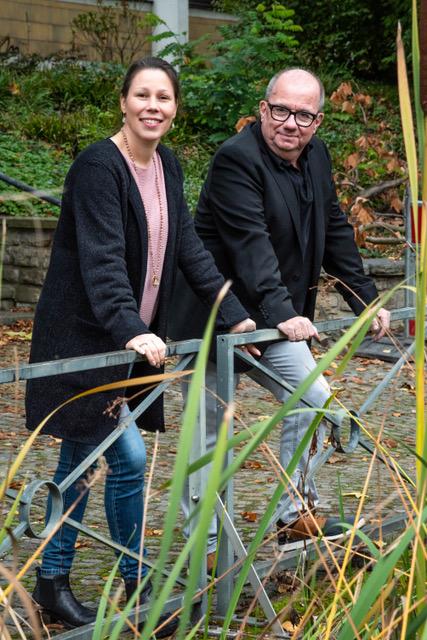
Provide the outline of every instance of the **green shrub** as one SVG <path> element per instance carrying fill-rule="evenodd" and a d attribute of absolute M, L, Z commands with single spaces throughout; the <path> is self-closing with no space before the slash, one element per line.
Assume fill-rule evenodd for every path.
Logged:
<path fill-rule="evenodd" d="M 2 158 L 1 171 L 11 177 L 48 192 L 55 197 L 60 198 L 64 179 L 71 160 L 68 154 L 57 149 L 53 149 L 43 142 L 32 140 L 25 140 L 16 133 L 6 134 L 0 132 L 0 157 Z M 26 195 L 3 182 L 0 182 L 0 215 L 23 216 L 58 216 L 59 208 Z"/>
<path fill-rule="evenodd" d="M 211 45 L 208 55 L 196 54 L 198 41 L 191 43 L 185 47 L 175 43 L 165 48 L 162 54 L 174 52 L 182 66 L 180 74 L 184 97 L 184 116 L 188 125 L 198 131 L 203 131 L 210 142 L 219 142 L 233 133 L 235 124 L 240 117 L 253 114 L 271 76 L 280 68 L 294 62 L 294 51 L 298 44 L 295 34 L 301 31 L 300 27 L 293 22 L 294 11 L 287 9 L 281 4 L 273 4 L 270 9 L 259 3 L 256 9 L 245 12 L 237 22 L 218 27 L 223 39 Z"/>
<path fill-rule="evenodd" d="M 84 148 L 93 142 L 111 135 L 115 131 L 117 123 L 117 114 L 107 111 L 103 111 L 90 104 L 79 112 L 62 113 L 58 112 L 48 113 L 33 113 L 28 115 L 21 125 L 21 131 L 28 137 L 42 140 L 63 148 L 68 151 L 74 156 Z"/>
<path fill-rule="evenodd" d="M 356 3 L 352 0 L 312 0 L 308 2 L 301 2 L 297 0 L 287 0 L 286 7 L 295 10 L 298 22 L 304 31 L 300 39 L 299 62 L 310 68 L 321 71 L 323 75 L 327 72 L 334 73 L 338 70 L 342 75 L 391 81 L 395 81 L 396 52 L 396 27 L 399 20 L 403 24 L 406 49 L 410 51 L 411 2 L 403 2 L 399 0 L 360 0 Z M 216 6 L 219 10 L 235 13 L 235 0 L 214 0 Z M 259 0 L 241 0 L 238 7 L 241 12 L 255 9 Z M 273 5 L 266 0 L 267 7 Z"/>

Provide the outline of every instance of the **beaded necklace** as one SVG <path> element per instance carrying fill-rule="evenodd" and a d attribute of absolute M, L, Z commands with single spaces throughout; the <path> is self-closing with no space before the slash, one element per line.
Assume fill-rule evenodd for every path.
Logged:
<path fill-rule="evenodd" d="M 155 265 L 154 258 L 154 251 L 147 206 L 145 202 L 143 201 L 144 208 L 146 212 L 147 229 L 148 239 L 148 245 L 151 261 L 153 273 L 151 282 L 153 287 L 158 287 L 160 284 L 160 267 L 161 257 L 159 253 L 157 256 L 157 260 Z M 159 245 L 162 246 L 162 241 L 164 230 L 164 214 L 162 204 L 161 194 L 158 175 L 158 171 L 155 153 L 152 159 L 154 168 L 155 180 L 155 188 L 159 206 L 160 216 Z M 133 168 L 138 181 L 142 199 L 142 177 L 140 173 L 138 173 L 134 157 L 129 144 L 127 137 L 123 128 L 122 127 L 121 132 L 127 153 L 132 163 Z"/>

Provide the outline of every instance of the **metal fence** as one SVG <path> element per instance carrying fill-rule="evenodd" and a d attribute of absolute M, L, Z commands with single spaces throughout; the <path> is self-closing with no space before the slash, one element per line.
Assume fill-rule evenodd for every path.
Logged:
<path fill-rule="evenodd" d="M 165 380 L 149 393 L 140 403 L 90 455 L 58 486 L 49 479 L 36 479 L 27 486 L 20 500 L 19 522 L 0 548 L 0 556 L 6 554 L 11 548 L 12 540 L 25 535 L 41 539 L 46 538 L 61 519 L 62 513 L 62 496 L 65 490 L 85 472 L 121 434 L 129 424 L 145 411 L 149 405 L 165 391 L 172 381 Z M 221 335 L 217 337 L 217 359 L 218 425 L 221 420 L 224 406 L 230 404 L 234 397 L 234 357 L 240 358 L 252 366 L 257 367 L 292 394 L 294 389 L 250 356 L 237 348 L 241 345 L 283 339 L 283 335 L 277 330 L 261 330 L 253 333 Z M 235 564 L 235 555 L 241 563 L 247 556 L 247 551 L 234 524 L 234 497 L 232 478 L 221 496 L 217 496 L 216 511 L 223 527 L 218 556 L 218 575 L 225 575 L 221 580 L 221 588 L 217 590 L 217 614 L 224 615 L 228 608 L 237 571 L 228 571 Z M 140 357 L 133 351 L 121 351 L 19 366 L 0 370 L 0 384 L 122 364 L 131 364 Z M 333 436 L 332 443 L 322 455 L 313 473 L 337 450 L 345 454 L 354 451 L 358 445 L 372 452 L 371 446 L 360 437 L 357 421 L 351 418 L 346 422 L 349 432 L 343 433 L 344 423 L 349 413 L 344 412 L 324 415 L 331 426 Z M 271 563 L 264 562 L 256 566 L 251 566 L 248 577 L 261 606 L 275 633 L 280 636 L 285 636 L 261 580 L 271 569 Z M 43 531 L 37 532 L 31 521 L 31 505 L 35 496 L 42 488 L 51 495 L 53 507 L 49 521 Z M 179 373 L 189 366 L 201 344 L 200 339 L 168 344 L 166 356 L 180 356 L 179 361 L 172 370 Z M 394 365 L 377 387 L 373 389 L 361 407 L 355 408 L 359 417 L 363 416 L 405 363 L 414 348 L 413 344 Z M 199 421 L 191 457 L 192 462 L 198 459 L 206 452 L 206 431 L 203 388 L 200 397 Z M 115 543 L 92 528 L 80 524 L 71 518 L 67 518 L 67 523 L 81 532 L 122 553 L 134 555 L 131 551 Z M 190 506 L 193 511 L 203 493 L 204 469 L 190 475 L 188 489 Z M 345 318 L 316 323 L 319 332 L 336 331 L 350 326 L 357 318 Z M 274 563 L 277 571 L 297 565 L 300 550 L 293 550 Z M 89 639 L 94 625 L 88 625 L 61 635 L 62 639 L 73 638 Z M 405 320 L 414 317 L 414 308 L 408 307 L 392 311 L 392 320 Z M 401 526 L 401 518 L 394 518 L 381 524 L 383 532 Z M 182 605 L 183 596 L 177 595 L 168 601 L 166 610 L 173 610 Z M 202 615 L 205 605 L 204 596 L 195 603 Z M 228 450 L 224 465 L 229 465 L 233 458 L 233 450 Z M 206 571 L 200 575 L 200 588 L 206 587 Z M 18 493 L 10 488 L 7 492 L 8 498 L 15 499 Z M 138 608 L 138 616 L 145 615 L 149 605 Z M 190 518 L 190 534 L 196 525 L 195 518 Z M 232 418 L 229 423 L 229 436 L 234 435 Z M 178 578 L 179 585 L 185 587 L 185 579 Z M 145 564 L 153 566 L 148 560 L 144 559 Z M 303 403 L 312 406 L 303 399 Z"/>

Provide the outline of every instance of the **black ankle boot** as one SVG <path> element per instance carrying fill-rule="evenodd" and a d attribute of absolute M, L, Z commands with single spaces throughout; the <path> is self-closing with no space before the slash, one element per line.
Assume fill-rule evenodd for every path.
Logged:
<path fill-rule="evenodd" d="M 46 577 L 41 576 L 39 569 L 37 572 L 37 582 L 32 596 L 35 601 L 42 608 L 41 615 L 45 623 L 53 623 L 58 622 L 62 624 L 67 628 L 74 628 L 89 624 L 94 622 L 96 618 L 96 612 L 84 606 L 76 599 L 71 590 L 69 582 L 69 574 Z"/>
<path fill-rule="evenodd" d="M 171 636 L 177 629 L 179 622 L 179 618 L 175 617 L 157 633 L 154 636 L 159 639 Z M 152 582 L 149 580 L 139 594 L 139 596 L 134 606 L 140 606 L 149 602 L 152 590 Z M 125 586 L 127 601 L 131 598 L 138 585 L 138 580 L 125 581 Z M 159 626 L 170 617 L 169 613 L 165 614 L 162 614 L 159 619 L 156 626 Z M 144 624 L 143 622 L 138 625 L 138 631 L 142 632 Z"/>

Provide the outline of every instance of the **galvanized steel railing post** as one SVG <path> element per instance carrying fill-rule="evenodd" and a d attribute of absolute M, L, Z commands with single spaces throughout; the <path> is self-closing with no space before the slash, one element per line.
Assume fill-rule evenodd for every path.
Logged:
<path fill-rule="evenodd" d="M 206 466 L 202 468 L 190 475 L 187 486 L 188 494 L 187 503 L 189 506 L 189 535 L 191 536 L 197 527 L 198 522 L 197 517 L 191 517 L 199 504 L 204 492 L 204 488 L 206 485 L 207 475 Z M 190 456 L 190 464 L 196 461 L 206 453 L 206 437 L 205 380 L 203 376 L 200 388 L 198 427 L 195 431 L 192 448 Z M 200 600 L 193 606 L 192 616 L 196 622 L 206 613 L 207 600 L 207 596 L 205 592 Z M 199 580 L 199 589 L 203 591 L 207 583 L 207 579 L 206 564 L 202 564 Z"/>
<path fill-rule="evenodd" d="M 217 336 L 217 430 L 221 423 L 224 413 L 224 408 L 232 403 L 234 396 L 234 353 L 233 345 L 229 343 L 226 336 Z M 234 563 L 234 552 L 229 536 L 223 531 L 219 541 L 219 548 L 217 574 L 221 576 L 226 573 Z M 221 587 L 218 591 L 217 598 L 217 608 L 219 615 L 225 615 L 228 609 L 233 589 L 233 573 L 228 573 L 221 581 Z M 231 478 L 221 497 L 223 503 L 232 522 L 234 522 L 234 507 L 233 482 Z M 230 448 L 225 457 L 225 466 L 229 466 L 233 459 L 233 452 Z M 233 418 L 231 414 L 228 425 L 228 439 L 233 437 Z M 221 522 L 218 522 L 218 532 L 221 527 Z"/>

